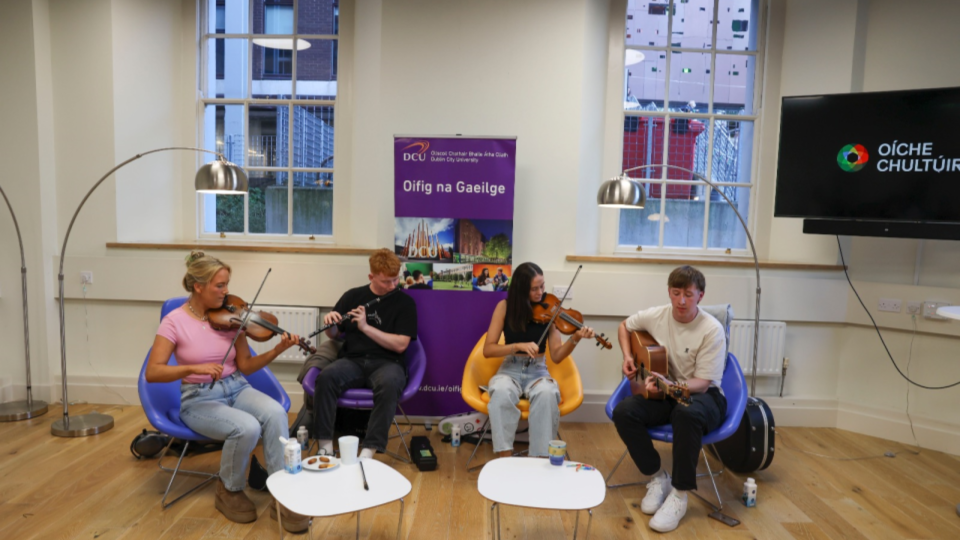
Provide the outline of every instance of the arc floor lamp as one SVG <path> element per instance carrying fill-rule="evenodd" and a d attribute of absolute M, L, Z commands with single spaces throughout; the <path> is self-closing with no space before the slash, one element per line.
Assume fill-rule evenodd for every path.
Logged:
<path fill-rule="evenodd" d="M 26 371 L 26 400 L 16 401 L 0 404 L 0 421 L 17 421 L 32 418 L 48 412 L 48 405 L 45 401 L 33 399 L 32 392 L 29 336 L 27 289 L 27 273 L 22 239 L 17 219 L 10 203 L 4 191 L 0 187 L 0 193 L 7 205 L 14 223 L 20 250 L 22 286 L 24 344 Z"/>
<path fill-rule="evenodd" d="M 187 147 L 169 147 L 149 151 L 137 155 L 116 166 L 104 175 L 87 193 L 78 206 L 69 224 L 62 246 L 58 278 L 59 282 L 59 308 L 63 418 L 55 421 L 51 427 L 51 433 L 56 436 L 67 437 L 78 437 L 92 435 L 106 431 L 114 427 L 113 417 L 97 412 L 70 417 L 68 409 L 66 350 L 65 341 L 64 276 L 63 270 L 66 248 L 71 231 L 78 214 L 89 197 L 105 180 L 122 167 L 149 154 L 172 150 L 183 150 L 214 154 L 219 159 L 201 166 L 196 175 L 195 182 L 196 191 L 207 193 L 234 194 L 247 192 L 249 179 L 243 169 L 236 165 L 227 161 L 223 155 L 206 149 Z"/>
<path fill-rule="evenodd" d="M 646 193 L 643 185 L 637 180 L 626 175 L 631 171 L 644 170 L 656 168 L 678 171 L 689 174 L 716 190 L 732 209 L 741 223 L 750 246 L 754 261 L 756 274 L 756 302 L 754 318 L 754 338 L 752 368 L 752 378 L 750 395 L 755 397 L 759 326 L 760 298 L 761 293 L 759 264 L 753 240 L 746 222 L 735 205 L 726 194 L 713 183 L 702 175 L 692 170 L 679 166 L 667 164 L 647 164 L 623 170 L 620 175 L 603 183 L 598 191 L 597 202 L 599 206 L 632 209 L 644 208 L 646 201 Z"/>

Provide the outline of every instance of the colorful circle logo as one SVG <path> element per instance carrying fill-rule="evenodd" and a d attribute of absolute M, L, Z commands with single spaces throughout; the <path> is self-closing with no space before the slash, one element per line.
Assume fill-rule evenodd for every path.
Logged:
<path fill-rule="evenodd" d="M 869 155 L 866 149 L 861 145 L 846 145 L 840 151 L 837 156 L 837 162 L 841 169 L 847 172 L 855 172 L 861 170 L 869 160 Z"/>

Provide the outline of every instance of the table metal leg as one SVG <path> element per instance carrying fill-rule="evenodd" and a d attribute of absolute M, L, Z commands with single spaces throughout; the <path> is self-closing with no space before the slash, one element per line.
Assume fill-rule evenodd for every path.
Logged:
<path fill-rule="evenodd" d="M 401 540 L 404 509 L 405 504 L 403 498 L 400 498 L 400 503 L 401 503 L 399 519 L 397 535 L 397 540 Z"/>
<path fill-rule="evenodd" d="M 489 523 L 490 525 L 491 539 L 496 540 L 496 534 L 494 530 L 495 520 L 494 510 L 497 504 L 498 503 L 492 503 L 490 509 Z"/>
<path fill-rule="evenodd" d="M 497 527 L 497 540 L 502 540 L 501 522 L 500 513 L 500 507 L 499 502 L 496 507 Z"/>
<path fill-rule="evenodd" d="M 360 526 L 360 513 L 358 510 L 356 513 L 356 540 L 359 540 Z"/>
<path fill-rule="evenodd" d="M 275 498 L 276 509 L 277 515 L 278 529 L 281 540 L 283 539 L 284 535 L 283 535 L 281 507 L 278 499 Z"/>
<path fill-rule="evenodd" d="M 592 522 L 592 509 L 588 509 L 588 521 L 587 528 L 585 536 L 585 540 L 588 540 L 591 528 Z"/>
<path fill-rule="evenodd" d="M 575 510 L 575 523 L 574 530 L 573 539 L 576 540 L 578 532 L 579 520 L 579 510 Z"/>

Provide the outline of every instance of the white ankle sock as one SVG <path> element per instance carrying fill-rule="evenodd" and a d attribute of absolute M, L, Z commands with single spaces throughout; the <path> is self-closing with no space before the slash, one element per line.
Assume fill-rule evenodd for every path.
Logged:
<path fill-rule="evenodd" d="M 333 443 L 332 439 L 320 439 L 318 441 L 320 454 L 330 455 L 334 455 L 333 448 Z"/>
<path fill-rule="evenodd" d="M 372 448 L 368 448 L 364 447 L 366 448 L 362 448 L 359 457 L 361 459 L 366 459 L 373 458 L 375 454 L 376 450 Z"/>

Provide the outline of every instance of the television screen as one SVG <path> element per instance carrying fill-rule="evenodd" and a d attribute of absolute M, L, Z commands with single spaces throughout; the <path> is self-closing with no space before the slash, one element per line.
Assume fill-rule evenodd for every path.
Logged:
<path fill-rule="evenodd" d="M 783 97 L 782 104 L 774 216 L 848 220 L 864 220 L 888 222 L 960 222 L 960 88 L 792 97 Z"/>

